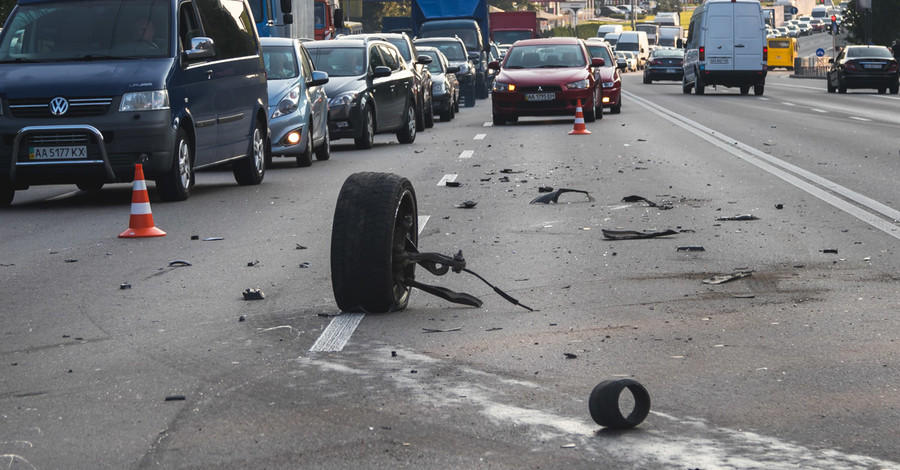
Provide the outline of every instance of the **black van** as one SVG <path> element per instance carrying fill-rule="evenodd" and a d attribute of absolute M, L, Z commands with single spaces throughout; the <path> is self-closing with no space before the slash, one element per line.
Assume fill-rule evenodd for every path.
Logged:
<path fill-rule="evenodd" d="M 18 0 L 0 35 L 0 206 L 10 205 L 16 191 L 43 184 L 76 184 L 81 190 L 99 190 L 105 183 L 133 181 L 135 163 L 142 163 L 145 178 L 155 180 L 158 197 L 170 201 L 187 199 L 195 180 L 194 170 L 231 161 L 237 183 L 244 185 L 258 184 L 263 180 L 268 142 L 266 76 L 259 41 L 250 9 L 244 0 Z"/>

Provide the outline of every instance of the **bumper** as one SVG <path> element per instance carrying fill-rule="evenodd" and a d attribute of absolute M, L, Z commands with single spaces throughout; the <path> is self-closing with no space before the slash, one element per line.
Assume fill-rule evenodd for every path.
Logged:
<path fill-rule="evenodd" d="M 571 90 L 555 92 L 554 99 L 543 101 L 526 101 L 525 93 L 515 92 L 495 92 L 491 94 L 494 114 L 500 115 L 523 116 L 574 116 L 580 99 L 582 109 L 594 106 L 593 90 L 587 89 L 585 90 Z"/>
<path fill-rule="evenodd" d="M 729 87 L 734 87 L 758 85 L 764 84 L 766 74 L 766 70 L 756 71 L 730 71 L 702 70 L 699 72 L 705 86 L 718 85 Z"/>
<path fill-rule="evenodd" d="M 611 107 L 620 104 L 621 87 L 617 87 L 615 88 L 603 88 L 602 102 L 604 107 Z"/>
<path fill-rule="evenodd" d="M 272 142 L 272 154 L 276 155 L 295 156 L 302 153 L 306 146 L 306 139 L 308 139 L 308 133 L 305 128 L 303 117 L 299 116 L 283 116 L 287 119 L 275 119 L 270 121 L 269 127 L 271 132 Z M 291 143 L 290 138 L 293 133 L 296 137 L 296 143 Z"/>
<path fill-rule="evenodd" d="M 363 120 L 362 108 L 358 104 L 353 106 L 335 107 L 330 109 L 328 122 L 330 138 L 334 140 L 360 137 L 362 133 L 362 118 Z"/>
<path fill-rule="evenodd" d="M 890 74 L 844 74 L 842 77 L 844 85 L 848 88 L 886 88 L 897 85 L 900 79 L 896 73 Z"/>
<path fill-rule="evenodd" d="M 134 165 L 141 162 L 146 179 L 153 179 L 167 173 L 172 166 L 175 132 L 172 124 L 170 111 L 137 112 L 134 119 L 125 120 L 120 118 L 72 119 L 54 119 L 51 126 L 49 120 L 28 120 L 0 118 L 0 177 L 7 177 L 18 189 L 33 185 L 78 183 L 87 181 L 108 183 L 133 181 Z M 87 154 L 60 158 L 39 158 L 33 149 L 54 147 L 84 148 Z"/>
<path fill-rule="evenodd" d="M 681 81 L 683 76 L 683 70 L 680 65 L 677 67 L 649 68 L 645 69 L 644 76 L 649 79 L 654 80 L 664 80 Z"/>

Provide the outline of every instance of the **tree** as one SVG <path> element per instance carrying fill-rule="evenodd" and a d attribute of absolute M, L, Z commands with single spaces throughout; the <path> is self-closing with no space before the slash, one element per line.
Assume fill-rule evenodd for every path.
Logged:
<path fill-rule="evenodd" d="M 841 28 L 847 31 L 848 42 L 856 44 L 866 44 L 866 37 L 867 20 L 871 22 L 871 43 L 879 45 L 891 45 L 895 40 L 900 42 L 900 24 L 897 20 L 900 16 L 900 0 L 871 0 L 872 12 L 857 9 L 858 0 L 851 0 L 848 5 L 847 13 L 843 15 Z"/>

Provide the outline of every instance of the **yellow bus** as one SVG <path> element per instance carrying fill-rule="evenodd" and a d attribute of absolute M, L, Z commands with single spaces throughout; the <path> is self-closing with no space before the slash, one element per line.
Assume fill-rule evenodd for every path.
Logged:
<path fill-rule="evenodd" d="M 795 59 L 799 57 L 799 46 L 796 38 L 782 37 L 778 38 L 767 38 L 768 55 L 767 64 L 768 71 L 778 67 L 783 67 L 789 70 L 794 70 Z"/>

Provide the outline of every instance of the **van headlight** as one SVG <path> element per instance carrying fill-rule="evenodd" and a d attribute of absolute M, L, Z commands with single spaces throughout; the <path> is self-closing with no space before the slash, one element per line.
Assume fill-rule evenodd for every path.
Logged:
<path fill-rule="evenodd" d="M 169 108 L 169 100 L 167 90 L 157 90 L 155 91 L 129 92 L 123 95 L 119 110 L 120 112 L 131 111 L 145 111 L 167 109 Z"/>
<path fill-rule="evenodd" d="M 590 83 L 591 82 L 587 79 L 583 79 L 575 82 L 572 82 L 565 85 L 569 89 L 585 89 L 589 87 Z"/>
<path fill-rule="evenodd" d="M 299 86 L 293 88 L 281 99 L 272 115 L 273 119 L 296 112 L 299 106 L 300 91 Z"/>

